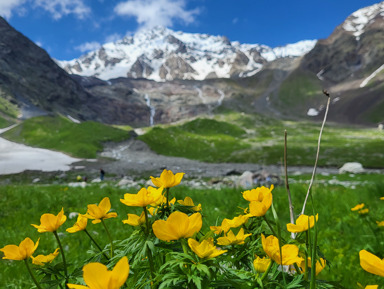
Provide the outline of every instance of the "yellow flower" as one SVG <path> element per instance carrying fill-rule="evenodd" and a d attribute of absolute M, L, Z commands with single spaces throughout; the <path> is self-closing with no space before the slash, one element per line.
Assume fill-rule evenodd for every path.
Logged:
<path fill-rule="evenodd" d="M 121 221 L 125 224 L 127 224 L 133 226 L 139 226 L 144 223 L 145 223 L 145 216 L 144 211 L 143 211 L 140 216 L 133 214 L 128 214 L 128 218 L 129 219 Z"/>
<path fill-rule="evenodd" d="M 25 238 L 24 240 L 20 242 L 19 246 L 15 245 L 8 245 L 0 249 L 4 254 L 4 255 L 3 259 L 16 260 L 23 260 L 27 259 L 32 256 L 32 255 L 35 251 L 37 249 L 39 242 L 39 238 L 35 244 L 30 238 Z"/>
<path fill-rule="evenodd" d="M 368 285 L 364 288 L 367 289 L 378 289 L 378 285 Z"/>
<path fill-rule="evenodd" d="M 184 175 L 184 173 L 176 173 L 176 175 L 174 175 L 172 171 L 164 169 L 159 178 L 156 178 L 151 176 L 152 183 L 157 187 L 171 188 L 172 187 L 179 185 Z"/>
<path fill-rule="evenodd" d="M 315 224 L 315 220 L 314 216 L 301 215 L 297 218 L 296 223 L 297 224 L 293 224 L 291 223 L 287 224 L 287 229 L 289 232 L 296 233 L 307 231 L 309 225 L 309 228 L 313 228 L 314 224 Z M 316 221 L 318 221 L 318 213 L 316 216 Z"/>
<path fill-rule="evenodd" d="M 100 223 L 102 219 L 105 219 L 117 217 L 117 213 L 115 212 L 109 212 L 111 208 L 110 198 L 106 197 L 105 196 L 99 204 L 100 205 L 92 204 L 88 205 L 87 208 L 87 212 L 84 216 L 88 218 L 89 219 L 93 219 L 92 223 L 95 224 Z"/>
<path fill-rule="evenodd" d="M 75 224 L 71 227 L 66 230 L 67 232 L 72 233 L 73 233 L 85 230 L 87 226 L 88 219 L 85 215 L 79 214 L 77 218 L 77 220 Z"/>
<path fill-rule="evenodd" d="M 59 253 L 59 248 L 57 248 L 54 252 L 49 254 L 50 255 L 39 255 L 35 257 L 31 256 L 32 259 L 32 263 L 36 265 L 43 266 L 44 266 L 45 263 L 49 263 L 52 262 Z"/>
<path fill-rule="evenodd" d="M 256 272 L 261 273 L 265 272 L 269 266 L 271 262 L 271 259 L 265 257 L 261 258 L 257 256 L 256 255 L 256 259 L 253 262 L 254 267 L 256 271 Z"/>
<path fill-rule="evenodd" d="M 243 192 L 243 198 L 249 201 L 250 202 L 249 206 L 250 212 L 251 215 L 257 217 L 264 216 L 270 207 L 272 203 L 272 195 L 271 191 L 272 191 L 274 187 L 272 184 L 269 189 L 263 186 L 255 189 L 249 190 Z"/>
<path fill-rule="evenodd" d="M 297 246 L 288 244 L 281 247 L 282 257 L 280 254 L 279 239 L 274 236 L 268 236 L 267 238 L 261 233 L 262 241 L 262 245 L 265 252 L 272 260 L 281 265 L 291 265 L 295 263 L 300 263 L 304 259 L 298 256 L 299 250 Z"/>
<path fill-rule="evenodd" d="M 380 197 L 380 200 L 384 200 L 384 197 Z"/>
<path fill-rule="evenodd" d="M 148 189 L 144 188 L 140 189 L 140 191 L 136 194 L 128 194 L 128 193 L 124 195 L 124 199 L 120 199 L 120 201 L 124 204 L 128 206 L 141 207 L 146 207 L 146 206 L 151 204 L 155 204 L 162 198 L 162 194 L 163 188 L 156 189 L 156 188 L 149 186 Z"/>
<path fill-rule="evenodd" d="M 316 276 L 325 268 L 326 264 L 326 260 L 322 258 L 319 259 L 321 260 L 317 260 L 316 263 Z M 305 260 L 303 259 L 301 263 L 298 264 L 298 266 L 304 274 L 305 270 Z M 311 257 L 308 257 L 308 266 L 310 269 L 312 265 L 311 261 Z"/>
<path fill-rule="evenodd" d="M 384 221 L 379 221 L 381 222 L 377 221 L 376 222 L 379 227 L 384 227 Z"/>
<path fill-rule="evenodd" d="M 368 272 L 377 275 L 384 277 L 384 259 L 382 260 L 378 257 L 371 253 L 365 250 L 361 250 L 359 253 L 360 259 L 360 264 L 363 269 Z"/>
<path fill-rule="evenodd" d="M 256 189 L 249 190 L 242 192 L 243 196 L 243 198 L 250 202 L 255 201 L 260 201 L 267 195 L 271 194 L 272 190 L 274 189 L 274 185 L 270 185 L 272 186 L 269 188 L 263 187 L 265 186 L 254 188 Z"/>
<path fill-rule="evenodd" d="M 200 213 L 196 213 L 189 216 L 188 215 L 178 211 L 171 214 L 166 221 L 162 220 L 158 220 L 153 223 L 152 227 L 154 233 L 158 239 L 165 241 L 169 241 L 192 237 L 195 233 L 199 232 L 202 226 L 202 217 Z"/>
<path fill-rule="evenodd" d="M 357 211 L 362 209 L 365 205 L 366 204 L 362 203 L 355 206 L 356 207 L 351 208 L 351 211 Z"/>
<path fill-rule="evenodd" d="M 33 226 L 39 230 L 37 231 L 41 233 L 46 232 L 54 232 L 65 222 L 67 218 L 64 214 L 63 207 L 60 212 L 59 212 L 57 216 L 52 214 L 43 214 L 40 219 L 40 225 L 31 224 Z"/>
<path fill-rule="evenodd" d="M 252 234 L 244 234 L 244 230 L 245 229 L 241 228 L 236 236 L 234 234 L 231 229 L 224 237 L 217 238 L 217 244 L 222 245 L 229 245 L 240 244 L 244 244 L 245 239 Z"/>
<path fill-rule="evenodd" d="M 184 200 L 178 200 L 178 203 L 184 206 L 188 206 L 191 207 L 192 210 L 197 211 L 201 211 L 201 204 L 200 204 L 196 206 L 195 205 L 193 201 L 190 197 L 186 196 Z"/>
<path fill-rule="evenodd" d="M 87 286 L 71 284 L 67 284 L 68 288 L 75 289 L 118 289 L 122 287 L 126 281 L 129 273 L 129 267 L 128 260 L 126 256 L 119 260 L 111 272 L 107 267 L 100 263 L 92 263 L 88 264 L 83 267 L 83 278 Z"/>
<path fill-rule="evenodd" d="M 221 226 L 210 226 L 210 228 L 215 234 L 219 234 L 222 232 L 226 233 L 228 232 L 230 228 L 236 228 L 246 223 L 249 218 L 251 215 L 247 214 L 249 215 L 240 215 L 231 219 L 229 219 L 225 218 L 222 222 Z"/>
<path fill-rule="evenodd" d="M 196 239 L 189 238 L 188 240 L 188 244 L 192 251 L 201 258 L 203 259 L 204 258 L 208 259 L 216 257 L 227 252 L 227 250 L 220 250 L 216 248 L 213 243 L 213 239 L 211 238 L 203 240 L 201 243 L 195 240 Z"/>
<path fill-rule="evenodd" d="M 365 214 L 369 213 L 369 209 L 367 208 L 361 210 L 359 210 L 358 213 L 361 214 Z"/>

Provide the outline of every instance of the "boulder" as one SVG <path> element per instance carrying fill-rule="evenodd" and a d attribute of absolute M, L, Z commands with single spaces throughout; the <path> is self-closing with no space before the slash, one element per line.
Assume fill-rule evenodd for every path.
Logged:
<path fill-rule="evenodd" d="M 238 179 L 237 183 L 237 187 L 240 187 L 245 189 L 249 189 L 253 187 L 253 173 L 249 171 L 245 171 Z"/>
<path fill-rule="evenodd" d="M 339 170 L 339 174 L 348 173 L 352 173 L 356 174 L 363 173 L 364 171 L 364 169 L 361 163 L 355 162 L 347 162 L 349 163 L 345 163 Z"/>

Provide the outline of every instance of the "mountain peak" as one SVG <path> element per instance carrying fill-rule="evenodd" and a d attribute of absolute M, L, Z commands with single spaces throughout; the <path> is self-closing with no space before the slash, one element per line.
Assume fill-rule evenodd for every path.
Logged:
<path fill-rule="evenodd" d="M 384 1 L 379 3 L 366 7 L 360 9 L 351 14 L 344 22 L 342 25 L 342 28 L 347 31 L 352 32 L 355 37 L 359 37 L 365 30 L 366 26 L 370 24 L 376 17 L 384 18 Z"/>
<path fill-rule="evenodd" d="M 252 75 L 258 72 L 264 63 L 283 57 L 295 57 L 303 55 L 313 47 L 316 41 L 309 41 L 274 49 L 264 45 L 254 44 L 241 44 L 237 42 L 230 42 L 226 36 L 214 36 L 205 34 L 177 32 L 162 26 L 156 26 L 150 29 L 139 31 L 134 35 L 112 43 L 106 43 L 98 51 L 94 51 L 70 61 L 58 61 L 67 72 L 87 76 L 95 76 L 104 80 L 120 77 L 145 78 L 160 81 L 176 79 L 188 79 L 201 80 L 209 78 L 223 78 L 244 77 Z"/>

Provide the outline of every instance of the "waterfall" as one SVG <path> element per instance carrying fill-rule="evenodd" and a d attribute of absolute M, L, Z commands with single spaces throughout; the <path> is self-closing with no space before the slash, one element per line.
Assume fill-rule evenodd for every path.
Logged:
<path fill-rule="evenodd" d="M 145 97 L 146 104 L 148 107 L 150 111 L 150 126 L 153 126 L 154 124 L 155 108 L 154 106 L 151 106 L 151 102 L 150 98 L 148 94 L 145 94 L 144 99 Z"/>
<path fill-rule="evenodd" d="M 218 101 L 218 106 L 220 106 L 221 105 L 223 100 L 224 100 L 225 96 L 224 92 L 222 90 L 218 89 L 218 93 L 220 94 L 220 97 Z"/>

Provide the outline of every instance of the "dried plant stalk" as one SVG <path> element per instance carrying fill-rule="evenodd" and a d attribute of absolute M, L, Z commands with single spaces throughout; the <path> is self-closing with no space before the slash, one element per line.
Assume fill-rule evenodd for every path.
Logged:
<path fill-rule="evenodd" d="M 319 135 L 318 142 L 316 157 L 315 164 L 314 166 L 312 175 L 308 189 L 303 206 L 301 213 L 302 214 L 304 214 L 305 210 L 305 209 L 309 195 L 310 194 L 313 183 L 317 168 L 317 165 L 319 157 L 320 147 L 322 134 L 327 117 L 330 104 L 330 94 L 325 90 L 323 90 L 323 94 L 327 96 L 328 98 L 326 109 L 323 120 Z"/>

